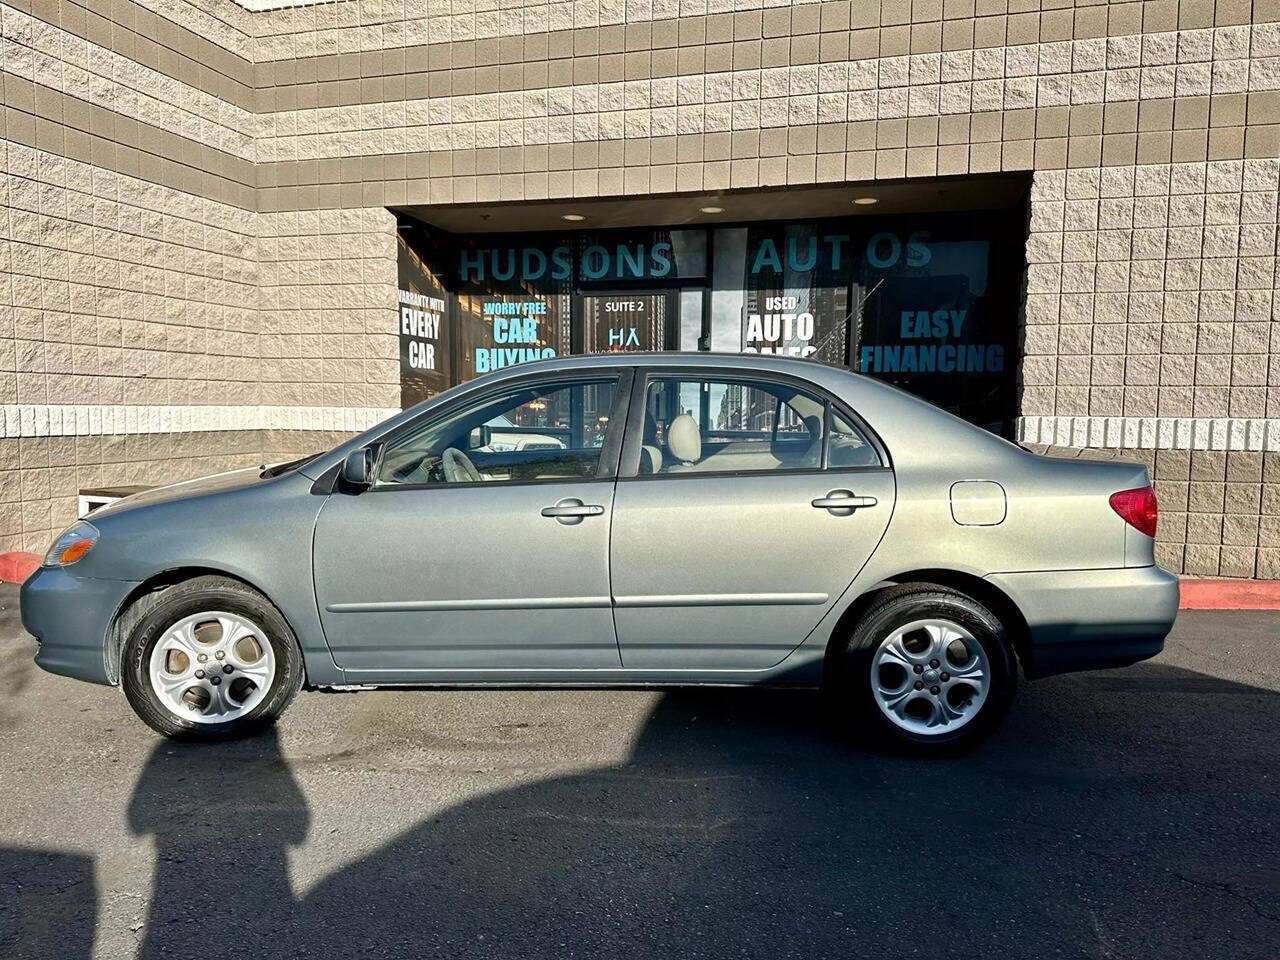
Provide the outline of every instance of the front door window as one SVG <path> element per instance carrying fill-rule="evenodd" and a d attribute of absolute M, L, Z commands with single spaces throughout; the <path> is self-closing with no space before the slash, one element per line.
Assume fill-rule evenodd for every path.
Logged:
<path fill-rule="evenodd" d="M 376 486 L 592 479 L 599 475 L 603 448 L 612 428 L 611 415 L 617 393 L 616 378 L 527 385 L 490 394 L 390 442 L 381 456 Z"/>

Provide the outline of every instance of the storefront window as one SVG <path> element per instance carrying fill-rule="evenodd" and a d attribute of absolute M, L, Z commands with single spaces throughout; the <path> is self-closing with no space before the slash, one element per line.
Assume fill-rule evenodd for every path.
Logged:
<path fill-rule="evenodd" d="M 424 260 L 422 255 L 401 237 L 397 246 L 399 280 L 397 301 L 402 405 L 407 406 L 450 387 L 455 381 L 452 359 L 450 294 L 439 276 Z"/>
<path fill-rule="evenodd" d="M 582 331 L 580 349 L 584 353 L 698 349 L 701 332 L 701 291 L 706 279 L 706 230 L 615 231 L 579 234 L 575 247 L 579 282 L 577 302 Z"/>
<path fill-rule="evenodd" d="M 876 231 L 867 238 L 862 262 L 859 331 L 853 369 L 887 380 L 973 421 L 998 430 L 1008 413 L 1010 382 L 1007 363 L 1015 330 L 1012 309 L 1002 315 L 991 310 L 989 272 L 992 261 L 991 240 L 954 235 L 945 228 L 911 227 Z"/>
<path fill-rule="evenodd" d="M 568 295 L 539 290 L 531 284 L 531 289 L 523 292 L 484 294 L 463 293 L 458 295 L 458 329 L 463 380 L 528 361 L 553 357 L 570 353 L 570 321 L 571 299 Z"/>
<path fill-rule="evenodd" d="M 677 332 L 676 300 L 670 292 L 639 292 L 608 294 L 584 294 L 581 298 L 584 332 L 583 353 L 662 350 L 671 349 Z"/>
<path fill-rule="evenodd" d="M 453 254 L 457 285 L 460 374 L 463 380 L 526 362 L 572 353 L 573 268 L 569 246 L 558 239 L 539 235 L 526 238 L 475 238 L 459 244 Z"/>
<path fill-rule="evenodd" d="M 483 373 L 536 359 L 578 353 L 705 349 L 799 357 L 855 369 L 901 386 L 990 429 L 1008 433 L 1013 418 L 1017 288 L 1020 265 L 1016 220 L 1007 215 L 951 215 L 920 217 L 847 217 L 795 222 L 775 221 L 711 228 L 587 230 L 560 233 L 452 236 L 424 228 L 407 230 L 401 248 L 401 353 L 405 403 Z"/>

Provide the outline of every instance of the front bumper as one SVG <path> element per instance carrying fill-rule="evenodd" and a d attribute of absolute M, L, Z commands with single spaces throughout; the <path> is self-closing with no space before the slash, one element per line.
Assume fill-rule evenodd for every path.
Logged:
<path fill-rule="evenodd" d="M 67 569 L 42 567 L 25 581 L 20 592 L 20 610 L 23 627 L 40 642 L 34 662 L 46 671 L 95 683 L 113 685 L 119 682 L 119 652 L 108 649 L 108 631 L 116 613 L 137 583 L 131 582 L 73 576 Z"/>
<path fill-rule="evenodd" d="M 988 579 L 1016 602 L 1029 626 L 1031 663 L 1023 665 L 1030 677 L 1042 677 L 1065 672 L 1122 666 L 1155 656 L 1163 649 L 1164 641 L 1176 618 L 1179 598 L 1178 578 L 1157 566 L 1089 570 L 991 574 Z"/>

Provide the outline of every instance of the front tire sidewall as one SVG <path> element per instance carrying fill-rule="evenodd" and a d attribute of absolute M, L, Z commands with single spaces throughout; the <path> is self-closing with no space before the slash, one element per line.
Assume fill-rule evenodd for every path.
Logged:
<path fill-rule="evenodd" d="M 181 584 L 170 589 L 136 626 L 126 641 L 122 666 L 122 682 L 127 699 L 140 718 L 160 734 L 177 739 L 217 740 L 246 736 L 271 723 L 285 708 L 301 685 L 302 673 L 301 658 L 291 630 L 279 612 L 264 598 L 247 588 L 231 589 L 216 586 L 194 587 Z M 250 712 L 227 722 L 212 724 L 194 722 L 174 714 L 157 697 L 151 685 L 150 664 L 152 651 L 168 629 L 185 617 L 216 610 L 241 615 L 261 628 L 274 653 L 276 669 L 268 695 Z"/>
<path fill-rule="evenodd" d="M 916 753 L 948 753 L 971 747 L 990 734 L 1007 712 L 1017 689 L 1018 665 L 1005 630 L 998 618 L 982 605 L 961 594 L 939 589 L 902 592 L 873 607 L 856 629 L 846 650 L 840 685 L 846 707 L 855 705 L 860 727 L 871 731 L 876 742 L 895 745 Z M 872 687 L 874 654 L 881 642 L 895 630 L 914 621 L 929 619 L 949 620 L 967 629 L 986 654 L 991 674 L 987 697 L 971 720 L 953 730 L 930 735 L 909 731 L 891 722 L 879 708 Z"/>

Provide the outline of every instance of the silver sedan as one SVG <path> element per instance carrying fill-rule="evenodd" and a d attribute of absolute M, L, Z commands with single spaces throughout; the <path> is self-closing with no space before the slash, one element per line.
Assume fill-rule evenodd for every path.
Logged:
<path fill-rule="evenodd" d="M 65 530 L 22 591 L 22 622 L 39 641 L 36 662 L 48 671 L 122 688 L 139 717 L 164 735 L 197 738 L 243 735 L 277 719 L 300 688 L 363 689 L 384 686 L 796 685 L 823 688 L 837 723 L 921 750 L 955 749 L 985 736 L 1006 713 L 1020 678 L 1129 663 L 1158 654 L 1177 614 L 1178 580 L 1153 563 L 1156 501 L 1143 465 L 1040 457 L 878 381 L 804 360 L 701 354 L 617 354 L 538 361 L 482 377 L 416 406 L 332 450 L 303 461 L 209 477 L 134 495 Z"/>

